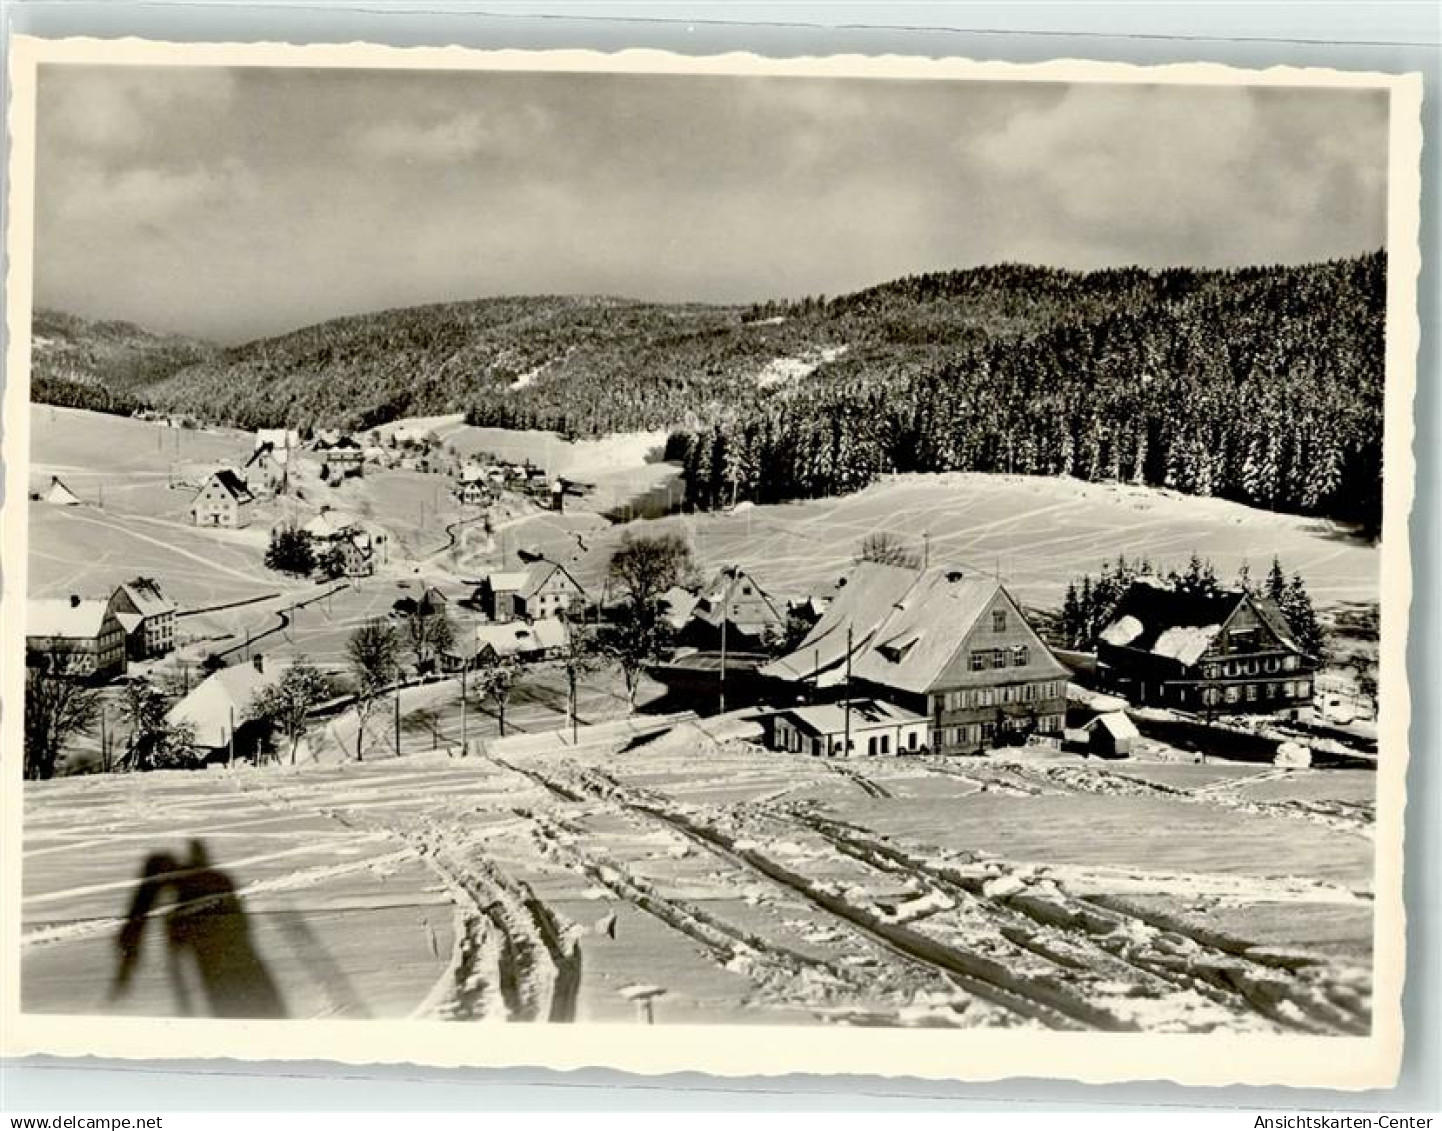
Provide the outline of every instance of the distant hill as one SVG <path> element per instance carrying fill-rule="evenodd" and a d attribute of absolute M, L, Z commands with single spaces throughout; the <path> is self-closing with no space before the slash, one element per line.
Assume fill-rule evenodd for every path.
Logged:
<path fill-rule="evenodd" d="M 464 412 L 472 424 L 556 430 L 573 436 L 666 428 L 674 433 L 671 455 L 685 461 L 695 497 L 720 502 L 807 497 L 849 492 L 890 471 L 977 470 L 1128 480 L 1281 509 L 1359 520 L 1374 531 L 1380 518 L 1381 403 L 1386 261 L 1380 252 L 1347 260 L 1293 267 L 1071 271 L 1011 265 L 910 276 L 848 295 L 731 306 L 650 303 L 609 297 L 507 297 L 393 310 L 336 319 L 226 350 L 152 335 L 122 324 L 88 323 L 63 347 L 66 321 L 53 315 L 36 369 L 224 424 L 370 427 L 399 417 Z"/>
<path fill-rule="evenodd" d="M 400 309 L 334 319 L 290 333 L 210 353 L 147 391 L 158 405 L 241 426 L 290 424 L 369 426 L 402 416 L 466 411 L 474 423 L 590 434 L 684 426 L 724 414 L 761 389 L 821 371 L 843 355 L 860 364 L 920 371 L 968 343 L 1035 332 L 1078 307 L 1093 315 L 1124 300 L 1140 285 L 1141 273 L 1104 273 L 1080 290 L 1069 274 L 1017 266 L 903 280 L 829 302 L 820 297 L 750 306 L 648 303 L 611 297 L 507 297 Z"/>
<path fill-rule="evenodd" d="M 206 360 L 217 351 L 213 345 L 185 337 L 156 334 L 128 322 L 91 320 L 53 311 L 37 310 L 32 317 L 32 353 L 31 396 L 32 401 L 127 414 L 146 402 L 146 389 L 182 370 Z"/>

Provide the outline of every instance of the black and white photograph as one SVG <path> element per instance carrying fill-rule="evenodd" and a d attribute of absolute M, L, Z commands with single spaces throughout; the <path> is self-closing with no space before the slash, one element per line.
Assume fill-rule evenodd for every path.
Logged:
<path fill-rule="evenodd" d="M 743 60 L 267 48 L 103 50 L 30 40 L 17 85 L 6 434 L 4 641 L 5 711 L 7 949 L 19 969 L 13 1031 L 39 1050 L 476 1061 L 560 1048 L 588 1063 L 626 1063 L 625 1048 L 666 1050 L 705 1070 L 707 1048 L 769 1049 L 786 1071 L 855 1040 L 854 1066 L 921 1049 L 909 1071 L 1086 1075 L 1083 1057 L 1111 1057 L 1102 1075 L 1355 1086 L 1391 1079 L 1400 1056 L 1401 876 L 1420 84 L 1393 75 L 1132 67 Z M 518 1025 L 470 1044 L 474 1022 Z"/>

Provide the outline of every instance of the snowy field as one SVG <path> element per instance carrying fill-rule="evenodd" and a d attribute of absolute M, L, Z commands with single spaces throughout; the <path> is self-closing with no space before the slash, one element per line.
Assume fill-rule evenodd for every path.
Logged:
<path fill-rule="evenodd" d="M 639 1022 L 748 1023 L 1365 1033 L 1370 1012 L 1372 777 L 1364 772 L 1088 763 L 1073 758 L 826 761 L 768 753 L 685 726 L 647 745 L 597 744 L 562 751 L 530 738 L 500 742 L 467 759 L 424 755 L 378 763 L 82 778 L 26 785 L 23 1007 L 36 1012 L 181 1012 L 162 925 L 153 922 L 128 994 L 108 1000 L 116 939 L 142 859 L 161 848 L 183 856 L 196 838 L 239 894 L 232 931 L 267 971 L 287 1015 Z"/>
<path fill-rule="evenodd" d="M 609 554 L 625 530 L 649 534 L 671 529 L 684 533 L 707 569 L 728 561 L 748 568 L 770 592 L 789 597 L 832 583 L 852 565 L 867 534 L 888 530 L 921 557 L 929 534 L 929 560 L 953 562 L 987 574 L 998 573 L 1014 594 L 1032 608 L 1059 609 L 1067 583 L 1123 553 L 1134 558 L 1146 555 L 1161 568 L 1183 568 L 1193 551 L 1214 562 L 1220 576 L 1229 582 L 1245 560 L 1259 577 L 1277 553 L 1288 571 L 1301 571 L 1318 606 L 1377 602 L 1379 547 L 1354 539 L 1324 520 L 1272 513 L 1221 500 L 1178 496 L 1157 489 L 1056 479 L 953 473 L 899 476 L 845 497 L 737 509 L 735 513 L 679 515 L 599 530 L 587 539 L 591 552 L 573 569 L 583 584 L 599 586 Z M 515 530 L 519 543 L 560 554 L 574 551 L 574 535 L 553 532 L 539 525 Z"/>

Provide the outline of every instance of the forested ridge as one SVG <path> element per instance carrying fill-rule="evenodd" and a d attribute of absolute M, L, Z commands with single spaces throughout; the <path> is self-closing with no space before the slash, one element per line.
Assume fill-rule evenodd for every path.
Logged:
<path fill-rule="evenodd" d="M 1380 522 L 1385 259 L 1378 255 L 1302 268 L 1263 268 L 1221 272 L 1112 272 L 1070 278 L 1080 295 L 1072 307 L 1037 330 L 996 334 L 947 351 L 934 365 L 915 367 L 853 352 L 827 368 L 827 377 L 755 397 L 672 441 L 673 454 L 685 461 L 694 492 L 702 502 L 810 497 L 852 491 L 887 472 L 965 470 L 1120 480 L 1230 498 L 1265 507 L 1358 521 L 1375 534 Z M 926 279 L 897 283 L 901 293 L 928 294 L 949 284 Z M 1109 299 L 1095 304 L 1093 284 Z M 1065 287 L 1052 291 L 1066 304 Z"/>
<path fill-rule="evenodd" d="M 1012 265 L 911 276 L 851 294 L 737 306 L 670 305 L 611 298 L 549 296 L 482 299 L 341 318 L 238 347 L 211 350 L 135 389 L 157 406 L 233 425 L 369 426 L 399 417 L 463 411 L 474 424 L 552 429 L 576 436 L 665 427 L 703 505 L 817 496 L 852 491 L 888 472 L 966 470 L 1124 480 L 1360 522 L 1375 533 L 1379 522 L 1386 261 L 1380 252 L 1325 264 L 1216 271 L 1117 269 L 1086 273 Z"/>
<path fill-rule="evenodd" d="M 209 357 L 216 349 L 207 343 L 180 336 L 155 334 L 129 322 L 89 320 L 50 310 L 35 310 L 32 320 L 31 401 L 127 415 L 147 405 L 147 388 Z"/>

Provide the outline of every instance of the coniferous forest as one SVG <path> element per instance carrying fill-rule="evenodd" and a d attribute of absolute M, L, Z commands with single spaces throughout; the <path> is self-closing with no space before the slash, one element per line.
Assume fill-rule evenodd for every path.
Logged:
<path fill-rule="evenodd" d="M 1048 293 L 1066 307 L 1038 332 L 1005 333 L 968 343 L 927 366 L 873 365 L 856 352 L 827 368 L 826 377 L 762 394 L 702 427 L 672 437 L 672 454 L 685 462 L 693 492 L 703 503 L 812 497 L 853 491 L 886 472 L 968 470 L 1126 481 L 1357 522 L 1373 536 L 1380 531 L 1385 259 L 1381 254 L 1311 267 L 1208 272 L 1107 272 L 1097 276 L 1070 276 Z M 902 280 L 889 290 L 927 298 L 968 280 L 954 275 Z M 842 311 L 886 301 L 870 293 L 838 301 Z"/>

